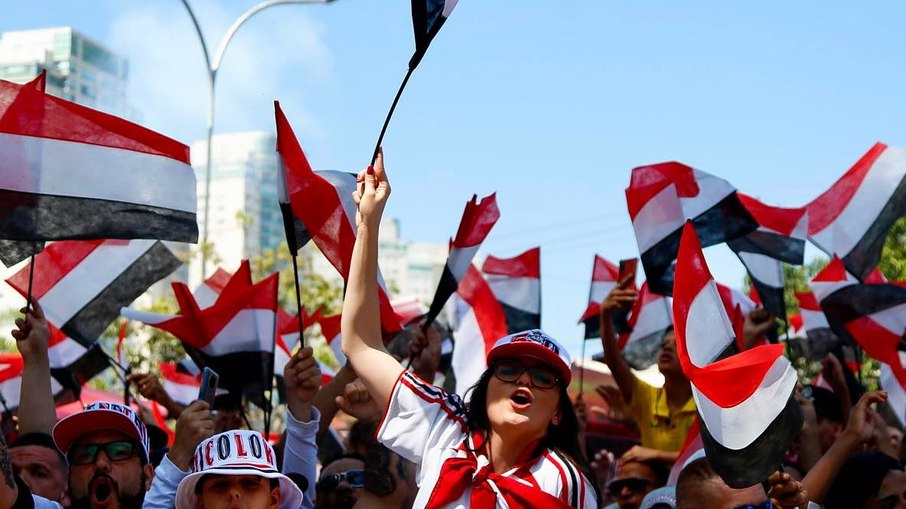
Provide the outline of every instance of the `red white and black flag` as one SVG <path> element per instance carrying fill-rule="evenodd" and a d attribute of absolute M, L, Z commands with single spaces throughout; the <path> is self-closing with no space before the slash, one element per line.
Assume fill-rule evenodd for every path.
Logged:
<path fill-rule="evenodd" d="M 738 197 L 759 225 L 757 230 L 739 238 L 729 240 L 727 244 L 737 255 L 747 269 L 763 306 L 773 315 L 785 320 L 783 263 L 798 265 L 803 264 L 805 241 L 808 231 L 808 216 L 806 208 L 783 208 L 769 206 L 738 192 Z"/>
<path fill-rule="evenodd" d="M 174 140 L 127 121 L 44 93 L 42 76 L 23 86 L 0 80 L 0 152 L 4 156 L 0 162 L 0 238 L 18 241 L 74 239 L 158 239 L 195 243 L 197 239 L 195 174 L 189 163 L 189 148 Z"/>
<path fill-rule="evenodd" d="M 618 335 L 618 343 L 622 356 L 630 366 L 639 370 L 646 369 L 655 363 L 665 335 L 672 326 L 672 313 L 667 297 L 650 292 L 647 282 L 641 286 L 638 297 L 628 317 L 625 330 Z"/>
<path fill-rule="evenodd" d="M 416 47 L 415 51 L 409 62 L 409 70 L 414 69 L 420 62 L 433 39 L 439 31 L 459 0 L 412 0 L 411 5 Z"/>
<path fill-rule="evenodd" d="M 68 337 L 53 324 L 49 323 L 50 335 L 48 350 L 48 358 L 52 375 L 63 388 L 71 390 L 74 397 L 78 399 L 83 385 L 110 366 L 110 359 L 97 342 L 87 347 L 80 343 Z"/>
<path fill-rule="evenodd" d="M 467 203 L 455 237 L 450 240 L 450 251 L 435 294 L 426 318 L 426 326 L 434 321 L 441 311 L 449 298 L 455 293 L 459 283 L 465 275 L 481 245 L 500 216 L 496 201 L 496 194 L 492 194 L 478 201 L 477 195 L 473 195 L 472 200 Z"/>
<path fill-rule="evenodd" d="M 821 360 L 829 353 L 840 345 L 840 338 L 832 331 L 819 303 L 811 291 L 795 293 L 800 309 L 801 330 L 797 333 L 794 323 L 793 317 L 790 318 L 791 332 L 795 337 L 791 337 L 792 345 L 796 346 L 798 355 L 814 361 Z"/>
<path fill-rule="evenodd" d="M 123 308 L 122 313 L 126 318 L 137 320 L 170 333 L 180 339 L 186 351 L 198 366 L 211 368 L 220 375 L 220 386 L 233 394 L 244 394 L 260 405 L 263 391 L 271 389 L 273 382 L 274 353 L 277 330 L 277 290 L 278 274 L 273 274 L 253 285 L 249 278 L 248 271 L 240 269 L 231 279 L 213 305 L 201 309 L 184 283 L 176 282 L 172 284 L 181 313 L 174 316 Z"/>
<path fill-rule="evenodd" d="M 453 349 L 451 362 L 456 381 L 456 394 L 466 394 L 467 389 L 477 382 L 480 376 L 486 370 L 486 355 L 497 340 L 508 335 L 506 317 L 503 308 L 489 285 L 475 266 L 470 264 L 460 282 L 455 294 L 450 300 L 450 304 L 447 308 L 449 320 L 455 342 Z"/>
<path fill-rule="evenodd" d="M 6 267 L 10 267 L 28 258 L 41 252 L 44 247 L 44 242 L 32 241 L 22 241 L 0 240 L 0 260 Z"/>
<path fill-rule="evenodd" d="M 585 339 L 600 338 L 600 305 L 606 297 L 618 284 L 618 267 L 603 257 L 595 255 L 593 263 L 593 268 L 588 303 L 586 308 L 578 323 L 585 324 Z"/>
<path fill-rule="evenodd" d="M 729 182 L 702 171 L 678 162 L 666 162 L 633 169 L 630 184 L 626 191 L 628 209 L 633 225 L 642 262 L 651 291 L 664 295 L 671 295 L 673 288 L 673 263 L 676 258 L 683 226 L 686 220 L 692 221 L 703 246 L 710 246 L 738 238 L 753 232 L 758 228 L 758 224 L 740 200 L 735 189 Z"/>
<path fill-rule="evenodd" d="M 737 354 L 730 354 L 736 341 L 736 333 L 727 316 L 717 288 L 707 266 L 693 225 L 690 220 L 684 227 L 677 263 L 673 305 L 677 352 L 683 371 L 689 379 L 701 422 L 702 441 L 710 464 L 728 485 L 735 488 L 743 488 L 760 483 L 779 467 L 785 453 L 801 430 L 802 418 L 793 394 L 797 381 L 796 370 L 783 355 L 784 346 L 780 344 L 761 345 Z"/>
<path fill-rule="evenodd" d="M 812 279 L 810 285 L 832 330 L 839 336 L 858 344 L 872 357 L 886 364 L 898 365 L 900 348 L 906 349 L 903 340 L 906 335 L 906 287 L 886 282 L 879 276 L 871 277 L 864 283 L 860 282 L 844 268 L 844 263 L 835 256 L 828 266 Z"/>
<path fill-rule="evenodd" d="M 19 353 L 0 353 L 0 408 L 4 413 L 7 411 L 13 411 L 18 408 L 22 386 L 22 375 L 24 367 L 24 363 L 23 359 Z M 51 379 L 51 390 L 56 400 L 64 398 L 68 399 L 66 388 L 64 388 L 53 376 Z"/>
<path fill-rule="evenodd" d="M 882 247 L 888 232 L 894 223 L 906 214 L 906 151 L 878 142 L 862 158 L 825 192 L 807 205 L 809 218 L 809 240 L 830 255 L 840 257 L 847 270 L 861 280 L 866 279 L 880 260 Z"/>
<path fill-rule="evenodd" d="M 488 256 L 482 266 L 482 272 L 487 282 L 500 304 L 506 317 L 507 329 L 509 334 L 541 327 L 541 291 L 540 268 L 540 248 L 536 247 L 512 258 L 504 259 Z"/>
<path fill-rule="evenodd" d="M 338 271 L 345 282 L 348 278 L 353 246 L 355 242 L 357 226 L 355 218 L 356 207 L 352 194 L 355 190 L 355 174 L 336 171 L 313 171 L 289 123 L 276 101 L 277 149 L 281 157 L 282 182 L 284 186 L 280 191 L 280 198 L 287 238 L 293 256 L 310 239 L 314 241 L 318 248 Z M 401 329 L 399 321 L 390 304 L 385 284 L 379 271 L 379 291 L 381 324 L 384 334 L 396 332 Z"/>
<path fill-rule="evenodd" d="M 49 322 L 59 327 L 64 334 L 85 346 L 91 345 L 120 313 L 120 308 L 129 304 L 146 291 L 149 287 L 181 266 L 179 259 L 161 241 L 145 240 L 97 240 L 93 241 L 62 241 L 49 244 L 43 252 L 35 257 L 35 269 L 31 297 L 38 299 Z M 30 263 L 6 281 L 21 294 L 26 297 L 29 286 Z"/>

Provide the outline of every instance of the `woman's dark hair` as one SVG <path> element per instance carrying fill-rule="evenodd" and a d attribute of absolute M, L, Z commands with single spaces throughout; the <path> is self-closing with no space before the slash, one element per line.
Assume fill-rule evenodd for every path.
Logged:
<path fill-rule="evenodd" d="M 582 452 L 579 442 L 579 429 L 578 420 L 571 400 L 564 384 L 560 383 L 558 387 L 559 393 L 559 400 L 558 407 L 561 418 L 558 425 L 549 424 L 547 434 L 543 437 L 539 446 L 558 451 L 566 455 L 578 466 L 594 488 L 597 499 L 601 500 L 595 475 Z M 488 386 L 494 371 L 494 366 L 490 366 L 482 374 L 477 382 L 467 390 L 466 394 L 471 393 L 471 398 L 467 410 L 467 421 L 470 431 L 490 432 L 490 423 L 487 411 L 487 396 Z"/>

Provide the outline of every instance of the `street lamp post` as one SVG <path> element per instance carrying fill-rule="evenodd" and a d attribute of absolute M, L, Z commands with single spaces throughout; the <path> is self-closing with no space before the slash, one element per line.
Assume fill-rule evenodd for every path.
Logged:
<path fill-rule="evenodd" d="M 187 0 L 181 0 L 192 21 L 201 44 L 208 72 L 208 83 L 209 105 L 207 119 L 207 132 L 204 215 L 201 243 L 202 266 L 201 271 L 202 279 L 206 276 L 207 262 L 210 190 L 212 166 L 212 140 L 214 124 L 216 76 L 221 64 L 226 48 L 234 35 L 242 25 L 257 13 L 274 6 L 288 4 L 304 4 L 327 3 L 335 0 L 272 0 L 264 1 L 250 8 L 237 18 L 224 35 L 216 52 L 212 62 L 205 39 L 197 19 Z"/>

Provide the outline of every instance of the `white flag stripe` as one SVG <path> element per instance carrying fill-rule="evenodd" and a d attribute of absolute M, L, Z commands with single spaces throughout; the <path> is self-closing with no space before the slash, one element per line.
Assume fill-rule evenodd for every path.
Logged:
<path fill-rule="evenodd" d="M 483 335 L 473 308 L 463 301 L 457 294 L 450 298 L 457 301 L 457 309 L 461 309 L 466 312 L 460 316 L 454 332 L 456 343 L 452 353 L 451 364 L 456 380 L 456 394 L 464 395 L 469 387 L 476 383 L 487 367 Z"/>
<path fill-rule="evenodd" d="M 200 385 L 192 385 L 175 382 L 164 378 L 163 383 L 164 390 L 170 395 L 173 400 L 182 405 L 189 405 L 197 399 L 199 393 Z"/>
<path fill-rule="evenodd" d="M 816 311 L 800 308 L 800 313 L 803 320 L 803 328 L 807 331 L 822 328 L 829 328 L 829 324 L 826 317 L 822 311 Z"/>
<path fill-rule="evenodd" d="M 639 211 L 632 222 L 636 235 L 639 252 L 644 253 L 670 234 L 682 228 L 684 223 L 682 206 L 680 204 L 675 185 L 671 183 L 648 201 Z"/>
<path fill-rule="evenodd" d="M 101 244 L 51 288 L 39 301 L 45 310 L 48 321 L 55 324 L 64 325 L 123 273 L 155 244 L 156 240 L 133 240 L 126 246 L 115 244 Z"/>
<path fill-rule="evenodd" d="M 452 12 L 458 1 L 459 0 L 446 0 L 442 12 L 442 16 L 447 19 Z"/>
<path fill-rule="evenodd" d="M 712 402 L 693 385 L 693 397 L 704 424 L 713 438 L 724 447 L 733 450 L 740 450 L 748 446 L 763 434 L 768 427 L 786 406 L 789 398 L 797 383 L 796 372 L 786 358 L 781 356 L 774 363 L 768 371 L 762 383 L 749 398 L 734 407 L 724 408 Z"/>
<path fill-rule="evenodd" d="M 713 362 L 729 345 L 736 336 L 728 319 L 713 278 L 696 296 L 690 305 L 686 325 L 685 337 L 689 339 L 686 343 L 690 359 L 695 366 L 703 367 Z"/>
<path fill-rule="evenodd" d="M 480 245 L 460 248 L 456 247 L 451 248 L 448 258 L 448 267 L 451 273 L 457 282 L 461 281 L 480 247 Z"/>
<path fill-rule="evenodd" d="M 195 174 L 189 165 L 168 157 L 135 151 L 75 142 L 0 133 L 0 153 L 4 154 L 6 166 L 23 169 L 18 172 L 0 172 L 0 188 L 21 192 L 70 197 L 98 199 L 140 204 L 193 213 L 196 209 Z M 25 173 L 41 176 L 39 181 L 20 178 Z"/>
<path fill-rule="evenodd" d="M 888 146 L 871 167 L 851 199 L 833 222 L 826 228 L 810 236 L 811 240 L 829 254 L 835 249 L 840 257 L 850 252 L 864 236 L 889 201 L 897 186 L 890 184 L 900 182 L 906 175 L 906 150 Z"/>
<path fill-rule="evenodd" d="M 515 308 L 533 313 L 540 313 L 540 280 L 536 278 L 515 278 L 503 275 L 489 274 L 484 274 L 486 281 L 499 301 Z"/>
<path fill-rule="evenodd" d="M 738 256 L 749 270 L 749 273 L 763 283 L 774 288 L 783 288 L 783 283 L 782 264 L 775 259 L 762 254 L 740 251 Z"/>
<path fill-rule="evenodd" d="M 68 337 L 56 345 L 50 346 L 48 350 L 48 356 L 51 368 L 65 368 L 80 358 L 87 350 L 83 345 Z"/>
<path fill-rule="evenodd" d="M 672 325 L 672 316 L 670 307 L 666 298 L 662 298 L 641 307 L 640 315 L 632 332 L 629 338 L 629 342 L 639 338 L 643 338 L 660 331 L 662 331 Z"/>
<path fill-rule="evenodd" d="M 906 426 L 906 392 L 895 376 L 890 366 L 886 364 L 882 363 L 880 369 L 880 374 L 879 381 L 881 388 L 887 391 L 888 395 L 887 401 L 902 426 Z"/>
<path fill-rule="evenodd" d="M 201 350 L 208 355 L 217 356 L 238 352 L 259 352 L 264 351 L 269 352 L 273 350 L 275 334 L 274 328 L 275 322 L 275 311 L 266 309 L 243 309 L 237 313 L 211 341 Z"/>
<path fill-rule="evenodd" d="M 336 359 L 340 365 L 346 365 L 347 359 L 341 348 L 341 335 L 338 335 L 333 338 L 327 338 L 331 351 L 333 352 Z"/>
<path fill-rule="evenodd" d="M 900 335 L 906 332 L 906 303 L 891 307 L 879 312 L 871 314 L 869 318 L 887 330 L 897 335 Z"/>
<path fill-rule="evenodd" d="M 591 285 L 589 302 L 601 303 L 612 290 L 617 286 L 617 282 L 605 281 L 593 281 Z"/>

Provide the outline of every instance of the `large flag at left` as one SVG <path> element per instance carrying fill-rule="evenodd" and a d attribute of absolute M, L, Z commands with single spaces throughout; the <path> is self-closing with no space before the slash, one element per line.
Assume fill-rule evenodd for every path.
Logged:
<path fill-rule="evenodd" d="M 120 313 L 120 308 L 129 304 L 146 291 L 151 285 L 175 271 L 182 263 L 163 242 L 151 240 L 93 240 L 89 241 L 62 241 L 49 244 L 43 252 L 35 257 L 34 279 L 31 287 L 32 297 L 38 299 L 49 322 L 57 326 L 66 335 L 87 347 L 93 343 Z M 28 294 L 30 263 L 6 281 L 23 296 Z"/>
<path fill-rule="evenodd" d="M 195 174 L 189 163 L 189 147 L 131 122 L 43 93 L 43 75 L 23 86 L 0 80 L 0 235 L 2 239 L 21 241 L 77 239 L 156 239 L 195 243 L 197 238 Z"/>

